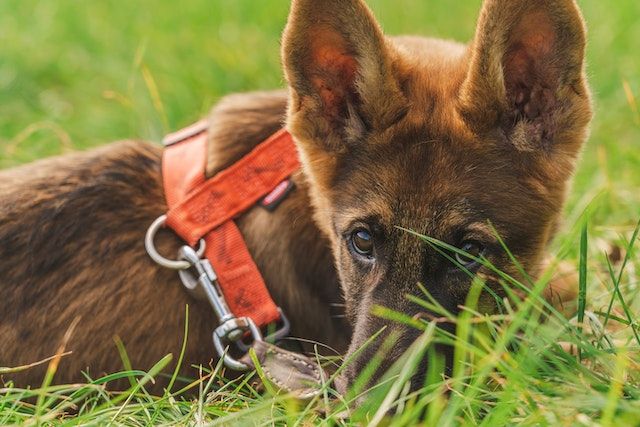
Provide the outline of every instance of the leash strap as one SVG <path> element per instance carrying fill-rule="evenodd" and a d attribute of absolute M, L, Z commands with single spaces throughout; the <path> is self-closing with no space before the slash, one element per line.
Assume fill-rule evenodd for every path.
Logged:
<path fill-rule="evenodd" d="M 234 219 L 252 207 L 271 192 L 300 167 L 296 149 L 290 134 L 283 129 L 254 148 L 251 152 L 228 168 L 208 180 L 205 179 L 205 160 L 207 156 L 208 122 L 202 121 L 166 138 L 162 165 L 165 193 L 169 209 L 166 224 L 192 247 L 202 238 L 206 241 L 205 255 L 217 273 L 220 286 L 229 307 L 236 317 L 250 317 L 260 328 L 280 320 L 280 314 L 248 249 Z"/>

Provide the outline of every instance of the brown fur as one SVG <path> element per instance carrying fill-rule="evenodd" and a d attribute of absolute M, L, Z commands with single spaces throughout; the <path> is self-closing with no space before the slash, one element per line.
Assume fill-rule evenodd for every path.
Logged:
<path fill-rule="evenodd" d="M 525 268 L 535 276 L 541 266 L 546 245 L 555 232 L 566 191 L 592 113 L 584 71 L 584 23 L 573 0 L 485 0 L 474 41 L 467 47 L 455 43 L 414 37 L 386 38 L 362 0 L 294 0 L 283 42 L 283 60 L 289 93 L 280 92 L 234 95 L 224 100 L 213 110 L 207 172 L 210 176 L 232 163 L 281 126 L 285 120 L 299 147 L 303 170 L 294 177 L 298 189 L 272 214 L 257 207 L 240 218 L 239 225 L 275 299 L 290 317 L 296 335 L 353 351 L 383 326 L 394 326 L 370 314 L 373 305 L 382 305 L 414 316 L 421 309 L 405 300 L 406 293 L 416 293 L 419 281 L 447 308 L 455 312 L 464 301 L 471 280 L 433 250 L 397 227 L 412 229 L 456 246 L 469 239 L 484 243 L 487 258 L 508 273 L 517 274 L 487 225 L 489 220 Z M 75 352 L 60 367 L 58 381 L 75 381 L 86 366 L 93 375 L 122 368 L 111 337 L 122 337 L 135 367 L 146 368 L 168 352 L 178 352 L 182 335 L 184 304 L 192 303 L 187 365 L 208 362 L 214 354 L 210 334 L 215 322 L 208 307 L 185 296 L 174 273 L 153 265 L 144 252 L 143 235 L 151 221 L 166 210 L 159 169 L 161 148 L 140 142 L 124 142 L 87 153 L 44 161 L 0 173 L 0 274 L 3 299 L 0 303 L 0 365 L 19 365 L 52 355 L 70 322 L 78 315 L 82 319 L 68 347 Z M 358 227 L 370 228 L 375 242 L 375 259 L 363 260 L 350 249 L 349 236 Z M 395 359 L 415 337 L 415 332 L 400 329 L 401 337 L 383 367 Z M 378 346 L 373 344 L 346 372 L 347 383 L 354 378 Z M 38 384 L 43 371 L 35 369 L 15 378 L 26 384 Z M 174 253 L 180 243 L 167 232 L 161 245 L 162 253 Z M 354 331 L 335 314 L 344 294 L 346 314 Z M 493 283 L 492 275 L 481 268 L 477 272 Z"/>
<path fill-rule="evenodd" d="M 65 332 L 77 315 L 80 321 L 67 348 L 74 353 L 64 358 L 56 376 L 58 382 L 82 380 L 81 371 L 87 369 L 92 376 L 124 369 L 113 339 L 116 335 L 123 340 L 134 368 L 148 369 L 166 353 L 179 354 L 183 334 L 185 305 L 190 304 L 190 329 L 185 365 L 208 364 L 216 356 L 210 335 L 217 322 L 207 303 L 188 298 L 174 272 L 157 266 L 146 255 L 143 242 L 145 230 L 154 218 L 166 211 L 160 173 L 161 147 L 132 141 L 114 144 L 91 152 L 42 161 L 0 173 L 0 283 L 2 288 L 0 334 L 0 366 L 16 366 L 36 361 L 54 354 Z M 340 296 L 328 244 L 315 227 L 310 217 L 304 181 L 299 174 L 294 179 L 300 191 L 295 191 L 273 214 L 258 208 L 240 218 L 239 225 L 274 298 L 293 321 L 293 335 L 332 344 L 340 351 L 346 347 L 349 327 L 340 316 Z M 234 162 L 265 136 L 282 125 L 286 102 L 284 93 L 234 95 L 220 102 L 214 111 L 212 135 L 224 135 L 236 130 L 234 143 L 243 150 L 227 150 L 217 158 L 221 167 Z M 23 385 L 37 385 L 42 381 L 45 366 L 8 377 Z M 179 241 L 168 232 L 160 236 L 159 249 L 164 255 L 176 254 Z M 216 121 L 226 116 L 236 117 L 253 111 L 255 115 L 239 135 L 235 123 Z M 197 371 L 186 368 L 184 373 L 193 377 Z M 266 123 L 276 126 L 265 131 Z"/>

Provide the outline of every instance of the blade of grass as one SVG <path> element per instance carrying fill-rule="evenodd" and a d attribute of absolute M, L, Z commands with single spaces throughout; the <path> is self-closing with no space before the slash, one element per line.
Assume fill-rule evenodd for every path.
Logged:
<path fill-rule="evenodd" d="M 623 276 L 625 270 L 628 263 L 631 258 L 634 246 L 640 231 L 640 219 L 635 228 L 630 241 L 627 246 L 625 256 L 621 265 L 619 273 L 617 277 L 611 277 L 614 283 L 614 287 L 619 286 Z M 603 328 L 606 328 L 609 320 L 609 315 L 611 312 L 616 295 L 615 291 L 611 296 L 606 313 L 605 319 L 603 323 Z"/>
<path fill-rule="evenodd" d="M 124 393 L 116 397 L 111 403 L 116 404 L 120 401 L 125 400 L 111 420 L 111 423 L 113 423 L 138 391 L 149 381 L 153 381 L 155 376 L 159 374 L 171 361 L 173 358 L 172 354 L 167 354 L 150 369 L 137 383 L 134 387 L 132 387 Z"/>
<path fill-rule="evenodd" d="M 184 357 L 186 350 L 188 336 L 189 324 L 189 306 L 188 303 L 185 307 L 185 315 L 184 334 L 181 349 L 173 374 L 167 387 L 165 390 L 165 394 L 170 394 L 173 386 L 181 368 Z"/>
<path fill-rule="evenodd" d="M 120 338 L 121 337 L 115 336 L 114 341 L 121 359 L 123 363 L 124 372 L 129 372 L 133 371 L 132 365 L 124 344 Z M 134 387 L 136 383 L 133 376 L 128 376 L 127 378 L 131 387 Z"/>
<path fill-rule="evenodd" d="M 37 423 L 39 423 L 38 419 L 44 409 L 43 405 L 45 401 L 46 395 L 45 390 L 51 383 L 59 365 L 62 356 L 65 352 L 66 347 L 80 319 L 78 315 L 71 323 L 64 335 L 54 358 L 50 361 L 41 387 L 42 393 L 39 393 L 36 405 L 35 418 Z"/>
<path fill-rule="evenodd" d="M 633 333 L 634 337 L 636 341 L 640 346 L 640 337 L 637 330 L 637 326 L 630 309 L 620 289 L 619 281 L 614 283 L 613 297 L 617 296 L 620 302 L 626 317 L 627 317 L 627 324 L 631 329 Z M 614 274 L 613 273 L 613 269 L 611 265 L 610 261 L 608 257 L 606 257 L 607 265 L 610 275 Z M 612 316 L 608 315 L 605 319 L 606 321 Z M 605 331 L 606 331 L 603 326 L 603 335 Z"/>
<path fill-rule="evenodd" d="M 47 363 L 58 357 L 64 357 L 72 354 L 72 351 L 67 351 L 59 355 L 57 354 L 46 358 L 39 361 L 24 365 L 13 367 L 0 367 L 0 375 L 17 373 L 25 371 L 37 366 Z"/>
<path fill-rule="evenodd" d="M 586 220 L 582 227 L 581 233 L 580 244 L 579 267 L 579 282 L 578 305 L 578 311 L 577 315 L 578 323 L 578 330 L 581 335 L 582 331 L 586 306 L 587 286 L 587 261 L 588 239 L 587 223 Z M 581 346 L 578 346 L 578 360 L 582 360 L 582 355 Z"/>

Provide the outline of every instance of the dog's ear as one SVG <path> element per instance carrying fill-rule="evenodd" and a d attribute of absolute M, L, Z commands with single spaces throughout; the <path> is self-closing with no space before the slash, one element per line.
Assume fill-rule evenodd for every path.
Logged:
<path fill-rule="evenodd" d="M 574 0 L 486 0 L 481 13 L 475 38 L 470 47 L 470 67 L 461 91 L 461 107 L 463 116 L 479 131 L 500 126 L 508 139 L 520 150 L 533 151 L 562 143 L 562 151 L 576 154 L 586 136 L 587 125 L 591 117 L 590 95 L 586 83 L 584 64 L 586 31 L 583 19 Z"/>
<path fill-rule="evenodd" d="M 300 139 L 322 144 L 324 149 L 339 150 L 360 139 L 370 131 L 383 128 L 399 118 L 406 107 L 402 94 L 391 70 L 392 55 L 379 26 L 371 12 L 361 0 L 293 0 L 287 26 L 283 36 L 282 55 L 285 75 L 290 87 L 289 128 Z"/>

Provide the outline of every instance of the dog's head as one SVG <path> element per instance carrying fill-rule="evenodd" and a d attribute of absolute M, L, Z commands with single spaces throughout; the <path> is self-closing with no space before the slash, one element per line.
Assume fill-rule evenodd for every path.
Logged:
<path fill-rule="evenodd" d="M 317 223 L 330 238 L 346 301 L 346 312 L 354 328 L 350 351 L 357 349 L 373 334 L 388 324 L 370 312 L 376 304 L 413 316 L 421 309 L 406 299 L 406 294 L 419 294 L 419 282 L 448 310 L 456 312 L 468 293 L 472 281 L 466 273 L 432 247 L 402 229 L 409 229 L 486 258 L 501 270 L 515 275 L 515 268 L 494 234 L 494 228 L 521 265 L 535 276 L 546 245 L 553 234 L 575 163 L 587 134 L 591 114 L 590 97 L 585 78 L 585 26 L 574 0 L 485 0 L 474 40 L 467 48 L 448 42 L 405 37 L 385 38 L 368 7 L 360 0 L 294 0 L 283 42 L 283 61 L 290 92 L 288 126 L 298 145 L 305 173 L 310 183 Z M 389 361 L 396 359 L 418 335 L 406 329 L 387 357 Z M 492 273 L 472 260 L 461 256 L 458 261 L 468 270 L 492 282 Z M 349 381 L 364 367 L 377 346 L 373 345 L 346 371 Z"/>

